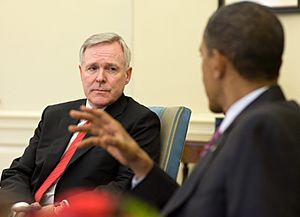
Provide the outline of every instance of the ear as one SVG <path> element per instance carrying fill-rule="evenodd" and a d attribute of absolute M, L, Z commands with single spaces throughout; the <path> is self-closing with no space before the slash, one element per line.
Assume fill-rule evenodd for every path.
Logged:
<path fill-rule="evenodd" d="M 224 55 L 218 50 L 216 49 L 214 49 L 210 52 L 212 52 L 211 56 L 212 60 L 213 72 L 213 77 L 216 79 L 222 79 L 226 72 L 226 59 Z"/>
<path fill-rule="evenodd" d="M 132 73 L 132 67 L 129 67 L 126 71 L 126 76 L 125 74 L 126 77 L 125 84 L 128 84 L 130 81 Z"/>
<path fill-rule="evenodd" d="M 80 75 L 81 81 L 83 76 L 84 72 L 83 74 L 83 69 L 81 65 L 77 66 L 79 67 Z"/>

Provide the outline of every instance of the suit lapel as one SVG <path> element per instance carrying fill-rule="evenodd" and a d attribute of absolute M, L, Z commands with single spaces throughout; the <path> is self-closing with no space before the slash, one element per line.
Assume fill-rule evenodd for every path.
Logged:
<path fill-rule="evenodd" d="M 126 108 L 128 104 L 127 99 L 124 95 L 124 93 L 116 102 L 111 105 L 108 106 L 105 110 L 107 113 L 111 115 L 114 119 L 118 119 L 118 117 L 124 113 L 124 111 Z"/>
<path fill-rule="evenodd" d="M 214 143 L 214 148 L 210 151 L 201 159 L 197 163 L 190 176 L 184 183 L 182 187 L 173 195 L 171 199 L 164 208 L 162 213 L 166 216 L 185 203 L 193 196 L 191 196 L 195 191 L 195 189 L 199 187 L 200 184 L 201 186 L 201 181 L 207 170 L 222 147 L 225 142 L 226 138 L 226 135 L 222 135 L 217 141 L 215 145 Z"/>

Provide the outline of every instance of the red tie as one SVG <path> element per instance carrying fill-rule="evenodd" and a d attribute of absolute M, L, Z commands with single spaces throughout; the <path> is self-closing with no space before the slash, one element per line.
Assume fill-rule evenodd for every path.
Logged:
<path fill-rule="evenodd" d="M 77 148 L 77 144 L 83 139 L 86 134 L 85 132 L 79 132 L 75 139 L 71 144 L 59 162 L 54 169 L 43 183 L 36 192 L 35 194 L 35 198 L 36 202 L 40 202 L 41 199 L 43 195 L 56 180 L 61 176 L 69 162 L 71 158 L 75 152 Z M 87 121 L 84 125 L 88 124 L 88 122 Z"/>

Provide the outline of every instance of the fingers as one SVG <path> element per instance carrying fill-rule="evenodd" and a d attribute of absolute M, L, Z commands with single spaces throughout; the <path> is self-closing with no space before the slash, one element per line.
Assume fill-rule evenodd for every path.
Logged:
<path fill-rule="evenodd" d="M 41 209 L 41 205 L 38 203 L 36 202 L 30 205 L 23 203 L 25 204 L 20 204 L 16 206 L 14 206 L 12 207 L 12 211 L 16 213 L 15 217 L 23 217 L 27 216 L 28 213 L 34 211 L 40 210 Z"/>
<path fill-rule="evenodd" d="M 90 122 L 90 125 L 78 126 L 72 125 L 69 127 L 69 131 L 72 132 L 80 131 L 89 132 L 93 134 L 95 134 L 96 133 L 91 131 L 96 129 L 89 127 L 92 125 L 97 126 L 98 128 L 110 123 L 110 122 L 114 122 L 114 119 L 108 114 L 104 111 L 98 109 L 94 109 L 88 108 L 84 106 L 80 106 L 80 111 L 75 110 L 71 110 L 70 113 L 69 113 L 72 118 L 77 119 L 82 119 L 86 120 Z"/>
<path fill-rule="evenodd" d="M 83 140 L 78 144 L 78 148 L 82 148 L 92 146 L 96 144 L 104 149 L 106 149 L 106 145 L 105 145 L 102 143 L 100 138 L 98 137 L 90 137 L 88 138 L 87 138 Z"/>
<path fill-rule="evenodd" d="M 42 206 L 37 202 L 35 202 L 30 205 L 31 210 L 38 210 L 42 208 Z"/>
<path fill-rule="evenodd" d="M 75 110 L 71 110 L 69 113 L 72 118 L 77 119 L 79 120 L 80 119 L 90 120 L 89 121 L 91 120 L 91 115 L 87 112 L 79 111 Z"/>
<path fill-rule="evenodd" d="M 89 121 L 94 124 L 103 123 L 105 124 L 112 120 L 112 117 L 104 111 L 99 109 L 87 108 L 87 107 L 82 105 L 81 107 L 80 105 L 80 111 L 75 110 L 71 110 L 70 113 L 69 113 L 72 118 L 77 119 L 84 119 Z"/>
<path fill-rule="evenodd" d="M 90 132 L 90 127 L 91 129 L 90 125 L 80 125 L 82 126 L 74 125 L 70 125 L 68 128 L 69 131 L 73 133 L 78 131 L 85 132 Z"/>
<path fill-rule="evenodd" d="M 18 204 L 18 206 L 12 206 L 11 210 L 18 213 L 19 212 L 27 212 L 31 210 L 30 205 L 24 203 L 24 206 L 23 204 L 21 205 Z"/>
<path fill-rule="evenodd" d="M 102 110 L 96 109 L 90 109 L 86 107 L 83 107 L 81 106 L 82 111 L 85 112 L 89 113 L 91 116 L 91 117 L 90 121 L 95 124 L 101 124 L 103 125 L 108 124 L 112 122 L 115 122 L 114 118 L 113 118 L 106 112 Z"/>
<path fill-rule="evenodd" d="M 78 144 L 78 148 L 82 148 L 91 146 L 95 146 L 96 145 L 106 150 L 108 146 L 118 146 L 119 142 L 118 140 L 108 135 L 105 135 L 101 136 L 94 136 L 87 138 L 83 140 Z"/>
<path fill-rule="evenodd" d="M 84 106 L 81 106 L 80 109 L 82 111 L 71 110 L 69 115 L 73 118 L 78 119 L 84 119 L 89 121 L 91 123 L 88 125 L 80 125 L 82 126 L 74 125 L 70 125 L 68 128 L 69 131 L 73 133 L 76 132 L 84 132 L 89 133 L 96 136 L 100 136 L 103 134 L 107 134 L 114 135 L 115 131 L 122 132 L 121 125 L 110 116 L 110 115 L 103 111 L 98 109 L 94 109 L 88 108 Z"/>
<path fill-rule="evenodd" d="M 27 213 L 25 212 L 19 212 L 14 215 L 16 217 L 26 217 L 27 215 Z"/>

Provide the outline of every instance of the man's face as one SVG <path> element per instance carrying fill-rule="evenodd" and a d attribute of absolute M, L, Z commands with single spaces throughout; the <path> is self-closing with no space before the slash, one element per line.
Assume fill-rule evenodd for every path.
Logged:
<path fill-rule="evenodd" d="M 205 40 L 203 40 L 200 47 L 200 51 L 202 58 L 202 63 L 203 81 L 207 97 L 208 97 L 209 105 L 209 109 L 213 112 L 218 113 L 222 112 L 222 107 L 221 107 L 219 98 L 220 98 L 221 85 L 220 84 L 214 75 L 214 71 L 215 69 L 214 65 L 216 60 L 215 59 L 214 54 L 209 52 L 204 41 Z"/>
<path fill-rule="evenodd" d="M 79 67 L 80 69 L 81 78 L 85 95 L 93 107 L 102 108 L 107 106 L 113 103 L 122 95 L 125 85 L 129 83 L 131 76 L 131 68 L 125 68 L 124 55 L 121 46 L 117 41 L 112 43 L 101 43 L 87 48 L 84 53 L 81 64 Z"/>

